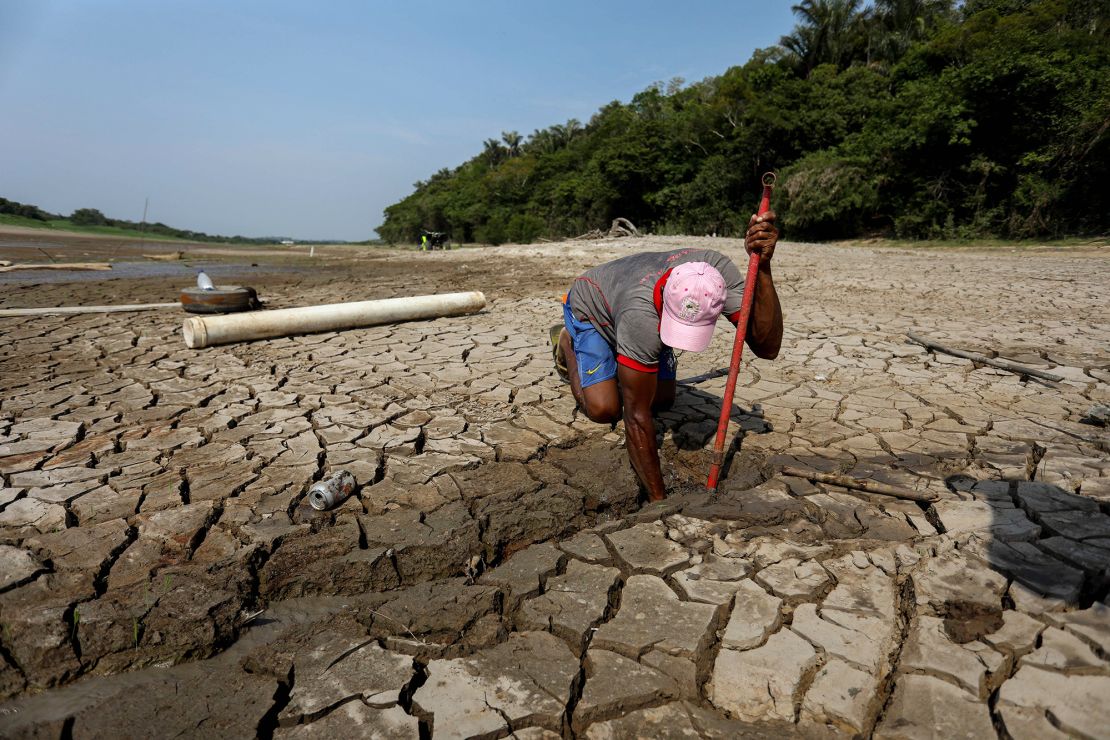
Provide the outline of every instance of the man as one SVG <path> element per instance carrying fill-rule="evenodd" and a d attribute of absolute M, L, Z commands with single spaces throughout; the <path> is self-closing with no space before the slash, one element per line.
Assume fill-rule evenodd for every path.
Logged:
<path fill-rule="evenodd" d="M 579 406 L 592 421 L 611 424 L 624 417 L 629 458 L 651 502 L 665 498 L 652 414 L 672 406 L 675 395 L 676 362 L 672 349 L 702 351 L 709 345 L 717 318 L 723 313 L 735 325 L 739 318 L 745 277 L 730 259 L 713 250 L 682 249 L 668 252 L 634 254 L 594 268 L 576 279 L 564 303 L 564 326 L 552 328 L 556 368 L 567 381 Z M 752 217 L 744 239 L 746 252 L 761 256 L 746 340 L 751 350 L 762 359 L 774 359 L 779 353 L 783 332 L 782 312 L 772 278 L 771 263 L 778 238 L 774 212 Z"/>

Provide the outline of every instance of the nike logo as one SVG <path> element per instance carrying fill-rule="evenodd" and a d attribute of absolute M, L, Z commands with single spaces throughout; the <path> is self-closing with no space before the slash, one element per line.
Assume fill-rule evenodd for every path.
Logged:
<path fill-rule="evenodd" d="M 597 366 L 591 370 L 587 370 L 586 373 L 588 375 L 592 375 L 597 372 L 601 368 L 604 363 L 602 363 Z"/>

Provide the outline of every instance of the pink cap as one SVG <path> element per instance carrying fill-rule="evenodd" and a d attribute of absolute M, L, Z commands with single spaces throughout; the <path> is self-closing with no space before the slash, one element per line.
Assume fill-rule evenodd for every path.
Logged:
<path fill-rule="evenodd" d="M 672 348 L 701 352 L 709 346 L 717 319 L 724 309 L 727 292 L 724 279 L 716 268 L 705 262 L 692 262 L 679 265 L 672 270 L 663 291 L 663 307 L 660 326 L 660 336 L 664 344 Z"/>

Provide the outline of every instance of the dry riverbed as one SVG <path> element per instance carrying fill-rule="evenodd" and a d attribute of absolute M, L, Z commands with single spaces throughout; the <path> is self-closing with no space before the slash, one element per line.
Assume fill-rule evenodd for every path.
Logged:
<path fill-rule="evenodd" d="M 577 415 L 568 389 L 552 372 L 546 329 L 560 319 L 557 298 L 584 268 L 633 251 L 707 245 L 741 260 L 742 244 L 726 239 L 651 238 L 419 253 L 346 247 L 259 250 L 8 232 L 0 237 L 0 260 L 121 261 L 109 274 L 9 273 L 0 292 L 0 308 L 172 301 L 200 266 L 222 282 L 252 285 L 270 308 L 471 289 L 485 291 L 490 305 L 473 316 L 193 350 L 184 348 L 180 311 L 0 319 L 0 736 L 104 736 L 649 737 L 1103 735 L 1110 724 L 1110 461 L 1107 430 L 1085 418 L 1091 406 L 1110 403 L 1110 326 L 1105 305 L 1110 259 L 1105 249 L 934 251 L 783 243 L 774 262 L 788 329 L 779 359 L 745 363 L 732 420 L 737 449 L 718 497 L 701 492 L 724 378 L 681 387 L 675 408 L 658 419 L 665 474 L 675 494 L 663 505 L 643 506 L 623 448 L 623 427 L 600 427 Z M 938 494 L 935 504 L 901 501 L 779 475 L 783 464 L 842 473 Z M 1065 377 L 1060 383 L 1038 382 L 905 343 L 908 329 L 964 349 L 988 351 Z M 311 483 L 339 466 L 356 474 L 360 493 L 332 512 L 313 512 L 302 498 Z M 732 340 L 723 324 L 708 352 L 680 357 L 680 379 L 725 366 Z M 141 261 L 177 249 L 185 259 Z"/>

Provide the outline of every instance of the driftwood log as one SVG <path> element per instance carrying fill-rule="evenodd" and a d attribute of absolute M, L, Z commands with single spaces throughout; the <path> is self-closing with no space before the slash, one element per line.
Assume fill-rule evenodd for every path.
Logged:
<path fill-rule="evenodd" d="M 632 236 L 637 237 L 641 236 L 634 224 L 627 219 L 618 217 L 613 220 L 607 236 L 614 237 Z"/>
<path fill-rule="evenodd" d="M 619 217 L 613 220 L 608 231 L 600 229 L 595 229 L 575 237 L 571 240 L 594 240 L 606 238 L 633 237 L 638 237 L 642 236 L 633 223 L 627 219 Z"/>
<path fill-rule="evenodd" d="M 869 480 L 859 479 L 840 474 L 826 473 L 788 466 L 784 466 L 781 471 L 783 475 L 795 477 L 875 494 L 922 502 L 932 502 L 938 500 L 939 496 L 935 492 L 917 491 L 899 488 Z"/>
<path fill-rule="evenodd" d="M 0 267 L 0 272 L 8 272 L 30 270 L 85 270 L 102 271 L 111 270 L 112 266 L 108 263 L 18 263 Z"/>
<path fill-rule="evenodd" d="M 923 346 L 930 350 L 970 360 L 974 362 L 994 367 L 1014 373 L 1038 378 L 1054 382 L 1061 382 L 1064 377 L 1025 366 L 1007 360 L 989 357 L 980 353 L 954 349 L 919 335 L 913 332 L 908 332 L 907 336 L 913 342 Z"/>
<path fill-rule="evenodd" d="M 0 317 L 78 314 L 128 312 L 142 311 L 166 308 L 180 308 L 181 304 L 177 302 L 171 303 L 139 304 L 90 306 L 75 306 L 57 307 L 0 309 Z"/>
<path fill-rule="evenodd" d="M 603 238 L 607 235 L 599 229 L 594 229 L 572 238 L 572 240 L 594 240 Z"/>

